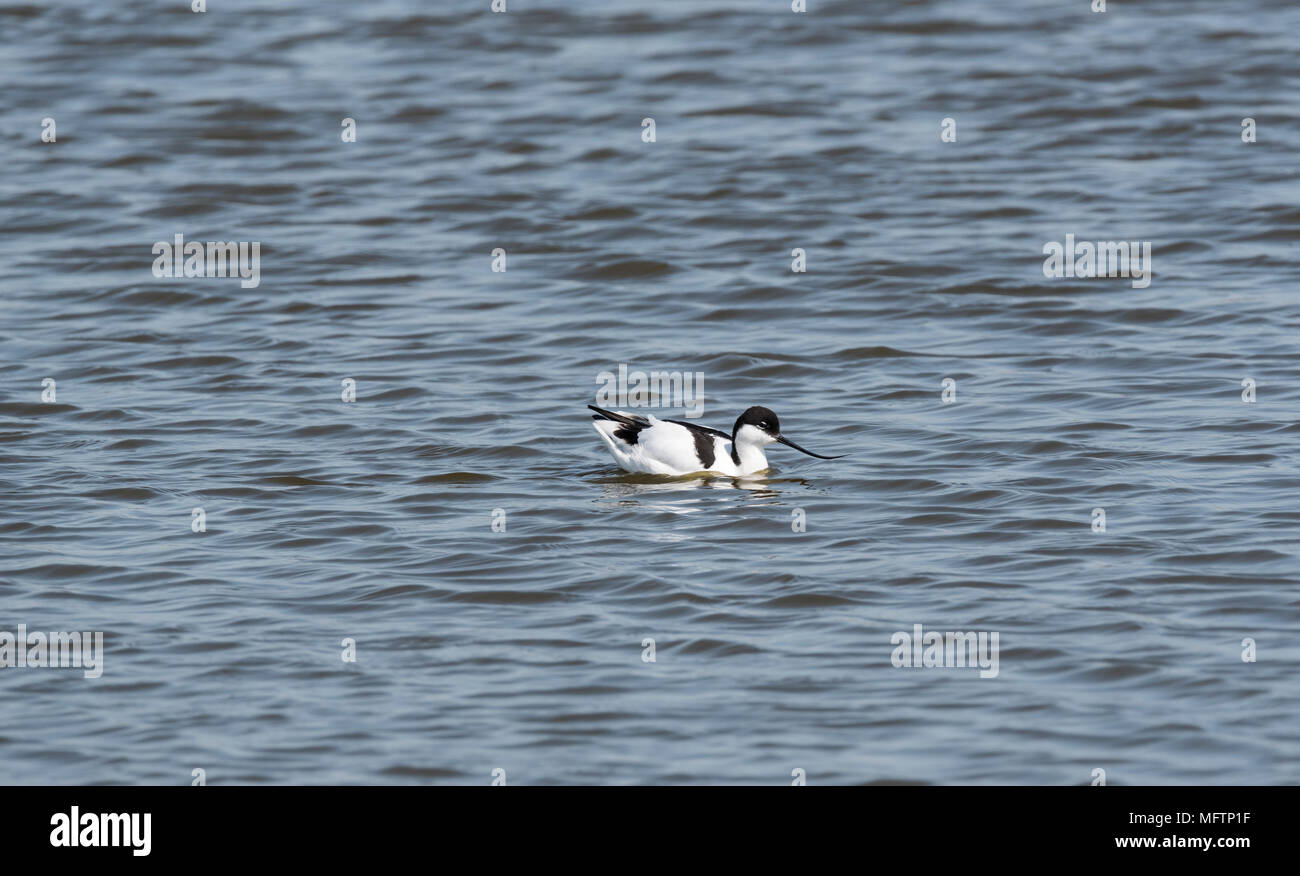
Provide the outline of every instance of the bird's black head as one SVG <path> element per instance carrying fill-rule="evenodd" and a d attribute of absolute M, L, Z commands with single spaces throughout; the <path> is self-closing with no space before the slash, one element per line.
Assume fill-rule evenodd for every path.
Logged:
<path fill-rule="evenodd" d="M 760 406 L 752 406 L 742 413 L 733 426 L 733 439 L 743 425 L 753 425 L 775 438 L 780 435 L 780 425 L 777 415 L 768 408 Z"/>
<path fill-rule="evenodd" d="M 756 405 L 746 410 L 736 421 L 732 432 L 733 446 L 740 441 L 742 427 L 751 426 L 758 430 L 764 438 L 747 432 L 743 439 L 748 443 L 761 446 L 773 442 L 780 443 L 813 457 L 824 459 L 836 459 L 840 456 L 826 456 L 809 451 L 801 447 L 781 434 L 779 421 L 774 412 L 767 408 Z"/>

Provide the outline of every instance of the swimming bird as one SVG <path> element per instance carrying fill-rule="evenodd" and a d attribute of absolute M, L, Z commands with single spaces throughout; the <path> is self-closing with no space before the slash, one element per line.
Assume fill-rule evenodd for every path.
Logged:
<path fill-rule="evenodd" d="M 840 456 L 824 456 L 804 449 L 782 435 L 777 415 L 766 407 L 754 406 L 747 409 L 736 420 L 731 434 L 685 422 L 610 411 L 588 404 L 595 413 L 593 424 L 618 464 L 627 471 L 642 473 L 680 475 L 703 471 L 715 472 L 735 477 L 749 475 L 769 468 L 763 448 L 775 441 L 820 459 L 836 459 Z"/>

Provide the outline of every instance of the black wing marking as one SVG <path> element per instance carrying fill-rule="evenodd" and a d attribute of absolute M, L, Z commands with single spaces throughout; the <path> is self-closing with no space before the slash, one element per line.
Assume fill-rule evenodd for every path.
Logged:
<path fill-rule="evenodd" d="M 665 420 L 668 422 L 683 426 L 689 430 L 694 440 L 696 454 L 705 469 L 711 468 L 716 458 L 715 449 L 715 438 L 721 438 L 728 442 L 733 442 L 732 436 L 722 431 L 687 422 L 672 420 Z M 739 460 L 733 444 L 731 455 L 734 463 L 739 467 Z"/>
<path fill-rule="evenodd" d="M 687 422 L 674 420 L 666 420 L 665 422 L 674 423 L 685 427 L 695 432 L 703 432 L 716 437 L 720 437 L 728 441 L 733 440 L 730 434 L 714 429 Z"/>
<path fill-rule="evenodd" d="M 599 412 L 597 416 L 593 416 L 593 420 L 607 420 L 620 424 L 620 428 L 615 430 L 613 435 L 628 444 L 633 445 L 637 444 L 640 431 L 650 426 L 649 422 L 643 418 L 639 417 L 623 415 L 597 407 L 593 405 L 587 405 L 589 409 Z"/>

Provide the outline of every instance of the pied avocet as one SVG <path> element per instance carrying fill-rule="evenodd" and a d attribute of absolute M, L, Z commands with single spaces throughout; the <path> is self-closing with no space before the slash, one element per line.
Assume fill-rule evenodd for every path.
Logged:
<path fill-rule="evenodd" d="M 811 456 L 822 459 L 836 459 L 840 456 L 825 456 L 808 451 L 781 435 L 779 420 L 772 410 L 759 406 L 750 407 L 736 420 L 731 434 L 685 422 L 610 411 L 588 404 L 595 413 L 593 424 L 620 466 L 630 472 L 672 475 L 709 471 L 735 477 L 746 476 L 769 468 L 763 447 L 774 442 L 784 444 Z"/>

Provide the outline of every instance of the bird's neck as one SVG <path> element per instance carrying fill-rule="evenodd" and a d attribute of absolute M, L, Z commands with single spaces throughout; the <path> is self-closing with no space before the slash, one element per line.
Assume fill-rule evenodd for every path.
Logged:
<path fill-rule="evenodd" d="M 766 469 L 768 465 L 765 454 L 761 445 L 748 443 L 733 443 L 741 472 L 748 474 Z"/>

